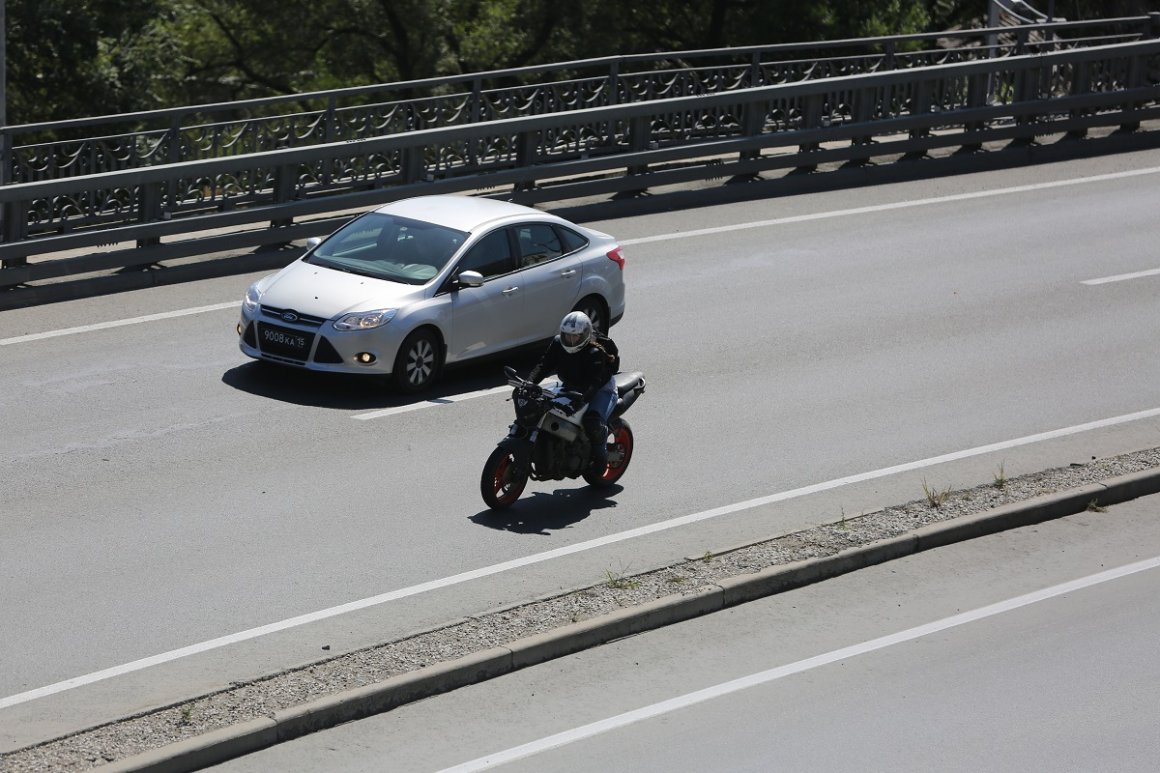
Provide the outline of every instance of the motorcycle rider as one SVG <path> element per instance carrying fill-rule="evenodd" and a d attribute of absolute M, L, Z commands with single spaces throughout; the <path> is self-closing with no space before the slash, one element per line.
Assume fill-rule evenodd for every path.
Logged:
<path fill-rule="evenodd" d="M 566 390 L 579 393 L 581 397 L 571 405 L 573 411 L 580 405 L 587 404 L 588 408 L 581 421 L 592 448 L 591 471 L 603 472 L 607 465 L 607 423 L 616 404 L 617 396 L 614 375 L 618 371 L 619 359 L 616 345 L 611 339 L 596 332 L 589 317 L 581 311 L 573 311 L 562 319 L 559 331 L 527 378 L 537 383 L 542 375 L 555 372 Z"/>

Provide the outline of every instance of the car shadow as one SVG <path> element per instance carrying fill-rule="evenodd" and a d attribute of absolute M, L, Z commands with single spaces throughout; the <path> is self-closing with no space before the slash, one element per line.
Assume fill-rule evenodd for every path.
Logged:
<path fill-rule="evenodd" d="M 452 397 L 460 394 L 502 386 L 506 383 L 503 366 L 508 365 L 525 374 L 535 365 L 541 349 L 514 352 L 489 360 L 448 369 L 432 388 L 416 395 L 399 392 L 384 376 L 325 373 L 260 361 L 251 361 L 227 370 L 221 377 L 223 383 L 242 392 L 295 405 L 342 410 L 367 410 L 400 407 Z"/>
<path fill-rule="evenodd" d="M 617 503 L 612 497 L 624 490 L 618 485 L 598 488 L 582 485 L 578 488 L 563 488 L 550 492 L 535 492 L 503 511 L 485 510 L 468 518 L 477 525 L 497 530 L 529 535 L 550 536 L 552 532 L 563 530 L 583 520 L 596 511 L 616 507 Z"/>

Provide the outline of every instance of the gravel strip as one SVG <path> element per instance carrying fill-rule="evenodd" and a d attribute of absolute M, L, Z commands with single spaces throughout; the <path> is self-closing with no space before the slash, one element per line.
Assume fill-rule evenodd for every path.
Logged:
<path fill-rule="evenodd" d="M 318 662 L 307 667 L 272 675 L 182 704 L 124 720 L 0 756 L 0 770 L 7 772 L 81 771 L 321 698 L 498 646 L 566 625 L 679 593 L 692 592 L 717 581 L 805 559 L 835 554 L 839 551 L 897 535 L 931 524 L 1149 469 L 1160 468 L 1160 447 L 1007 479 L 998 469 L 992 482 L 965 490 L 930 489 L 925 498 L 805 530 L 637 574 L 609 574 L 598 585 L 484 614 L 431 631 Z"/>

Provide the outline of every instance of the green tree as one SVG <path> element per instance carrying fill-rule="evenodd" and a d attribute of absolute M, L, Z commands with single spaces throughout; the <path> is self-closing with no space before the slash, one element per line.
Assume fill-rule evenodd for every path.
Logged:
<path fill-rule="evenodd" d="M 150 97 L 155 63 L 142 60 L 134 42 L 148 45 L 158 17 L 163 16 L 165 0 L 6 0 L 7 43 L 7 109 L 9 122 L 15 124 L 64 119 L 87 115 L 117 113 L 154 105 Z"/>
<path fill-rule="evenodd" d="M 983 24 L 987 6 L 983 0 L 651 0 L 647 3 L 604 0 L 565 3 L 554 0 L 7 0 L 9 122 L 27 123 L 416 79 L 613 55 L 901 34 Z M 1055 13 L 1075 20 L 1160 11 L 1160 0 L 1055 0 Z M 1046 11 L 1048 0 L 1031 0 L 1034 6 Z"/>

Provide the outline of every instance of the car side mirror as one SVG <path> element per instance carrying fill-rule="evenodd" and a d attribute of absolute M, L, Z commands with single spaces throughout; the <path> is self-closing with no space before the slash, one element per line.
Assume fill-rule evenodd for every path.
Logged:
<path fill-rule="evenodd" d="M 305 244 L 307 251 L 312 250 L 318 246 L 322 241 L 321 237 L 312 237 L 306 240 Z"/>
<path fill-rule="evenodd" d="M 459 273 L 456 280 L 456 288 L 472 288 L 482 286 L 484 282 L 484 277 L 479 272 L 468 270 Z"/>

